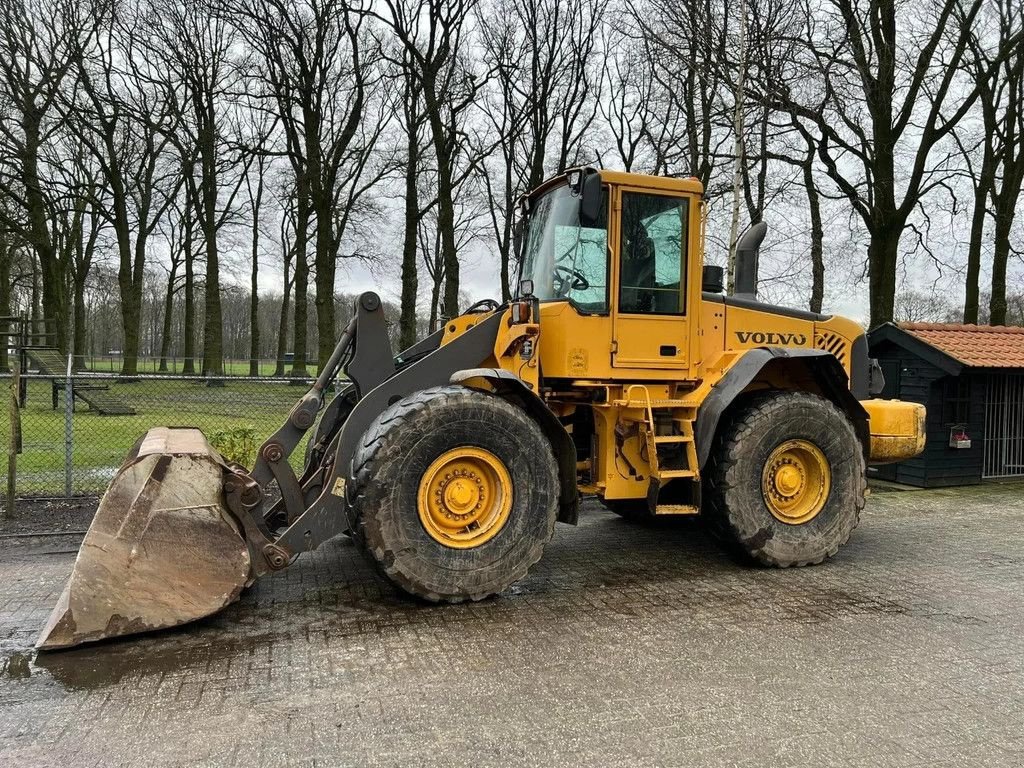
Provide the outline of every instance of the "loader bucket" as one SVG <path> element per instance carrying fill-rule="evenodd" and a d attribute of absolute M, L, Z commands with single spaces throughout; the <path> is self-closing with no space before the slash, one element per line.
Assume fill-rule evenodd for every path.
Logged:
<path fill-rule="evenodd" d="M 238 525 L 225 506 L 223 487 L 224 461 L 198 429 L 156 428 L 149 430 L 110 483 L 83 542 L 68 583 L 37 642 L 37 649 L 51 649 L 175 626 L 215 613 L 235 600 L 250 579 L 250 556 Z"/>

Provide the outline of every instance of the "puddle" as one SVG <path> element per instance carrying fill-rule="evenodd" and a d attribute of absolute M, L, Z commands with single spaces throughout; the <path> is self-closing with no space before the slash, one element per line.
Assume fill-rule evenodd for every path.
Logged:
<path fill-rule="evenodd" d="M 119 684 L 125 679 L 159 677 L 184 674 L 191 670 L 208 668 L 217 662 L 238 656 L 253 654 L 256 650 L 273 642 L 274 638 L 265 636 L 248 636 L 235 639 L 218 638 L 215 642 L 201 643 L 194 637 L 185 637 L 168 645 L 168 638 L 141 639 L 137 637 L 102 645 L 88 646 L 69 650 L 37 653 L 32 661 L 32 671 L 38 674 L 42 672 L 69 691 L 84 691 L 95 690 Z"/>
<path fill-rule="evenodd" d="M 26 679 L 30 677 L 32 673 L 31 668 L 31 657 L 28 653 L 16 652 L 3 660 L 2 665 L 0 665 L 0 677 L 16 679 Z"/>

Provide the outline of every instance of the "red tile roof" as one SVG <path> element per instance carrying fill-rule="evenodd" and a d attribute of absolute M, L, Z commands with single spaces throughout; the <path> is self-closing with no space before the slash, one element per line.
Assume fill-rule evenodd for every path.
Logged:
<path fill-rule="evenodd" d="M 1024 367 L 1024 327 L 992 326 L 934 323 L 898 323 L 900 328 L 933 347 L 969 367 L 1005 368 Z"/>

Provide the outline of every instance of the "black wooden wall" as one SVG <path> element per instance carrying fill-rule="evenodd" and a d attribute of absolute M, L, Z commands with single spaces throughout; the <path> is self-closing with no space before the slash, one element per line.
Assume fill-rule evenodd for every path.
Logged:
<path fill-rule="evenodd" d="M 882 340 L 872 345 L 870 354 L 880 361 L 886 380 L 886 387 L 881 396 L 925 404 L 928 412 L 926 448 L 921 455 L 909 461 L 869 468 L 869 476 L 920 487 L 938 487 L 977 484 L 982 478 L 984 413 L 987 381 L 983 372 L 964 368 L 960 376 L 967 388 L 968 402 L 963 406 L 962 421 L 955 421 L 957 415 L 948 396 L 951 389 L 955 391 L 956 377 L 951 377 L 943 370 L 910 351 L 888 340 Z M 950 431 L 954 423 L 964 423 L 973 445 L 968 449 L 949 448 Z"/>

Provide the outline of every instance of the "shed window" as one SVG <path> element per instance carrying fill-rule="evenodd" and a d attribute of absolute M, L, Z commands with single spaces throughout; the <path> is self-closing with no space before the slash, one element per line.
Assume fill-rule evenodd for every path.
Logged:
<path fill-rule="evenodd" d="M 970 380 L 963 376 L 943 378 L 943 424 L 949 426 L 968 423 L 970 418 L 970 407 L 971 395 Z"/>

